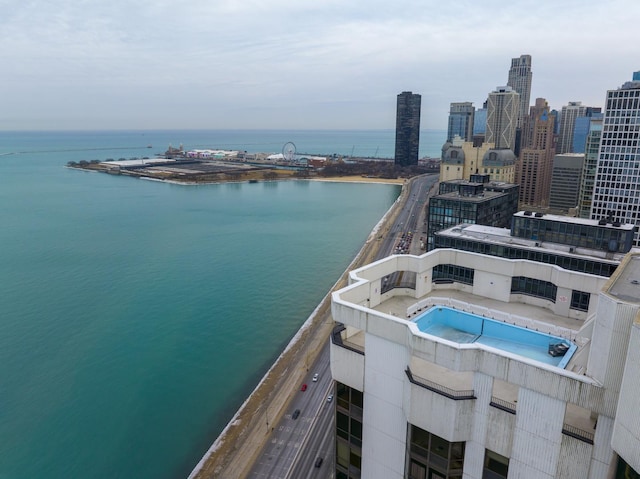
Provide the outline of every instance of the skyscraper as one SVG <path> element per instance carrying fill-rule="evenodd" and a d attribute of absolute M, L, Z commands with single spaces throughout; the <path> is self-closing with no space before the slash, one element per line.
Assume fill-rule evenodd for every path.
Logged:
<path fill-rule="evenodd" d="M 618 89 L 607 91 L 602 133 L 598 157 L 591 211 L 591 219 L 603 219 L 608 218 L 615 223 L 633 223 L 640 226 L 640 187 L 640 170 L 637 166 L 640 162 L 640 80 L 628 81 Z M 634 246 L 640 246 L 639 236 L 636 231 Z M 636 71 L 633 78 L 640 78 Z"/>
<path fill-rule="evenodd" d="M 585 116 L 576 117 L 574 128 L 572 150 L 573 153 L 584 153 L 588 134 L 590 129 L 590 123 L 592 118 L 597 117 L 602 118 L 601 108 L 597 107 L 587 107 L 586 109 Z"/>
<path fill-rule="evenodd" d="M 549 114 L 549 109 L 544 99 L 538 99 L 536 106 L 531 108 L 532 116 L 537 115 L 532 120 L 533 127 L 531 131 L 531 137 L 529 146 L 521 150 L 518 164 L 517 181 L 520 186 L 520 202 L 525 205 L 536 206 L 547 206 L 548 202 L 552 162 L 555 153 L 554 142 L 554 117 Z"/>
<path fill-rule="evenodd" d="M 475 109 L 471 102 L 455 102 L 450 104 L 450 110 L 448 122 L 447 142 L 453 140 L 454 136 L 458 135 L 465 141 L 471 141 L 473 134 L 474 117 Z"/>
<path fill-rule="evenodd" d="M 590 214 L 594 187 L 595 175 L 597 167 L 599 149 L 602 131 L 603 117 L 602 113 L 598 113 L 589 119 L 589 130 L 586 139 L 584 151 L 585 155 L 585 162 L 582 177 L 580 183 L 580 192 L 578 206 L 578 213 L 579 217 L 587 219 L 591 218 Z"/>
<path fill-rule="evenodd" d="M 397 96 L 396 138 L 395 149 L 395 164 L 401 166 L 417 165 L 418 161 L 420 126 L 421 102 L 421 95 L 410 92 L 403 92 Z"/>
<path fill-rule="evenodd" d="M 586 115 L 587 107 L 583 106 L 581 102 L 577 101 L 575 102 L 571 102 L 567 105 L 563 106 L 560 119 L 560 131 L 557 146 L 557 153 L 567 153 L 572 152 L 573 138 L 575 123 L 577 117 L 582 117 Z"/>
<path fill-rule="evenodd" d="M 580 181 L 583 174 L 584 160 L 585 155 L 582 153 L 565 153 L 556 155 L 553 159 L 550 188 L 549 193 L 549 207 L 562 212 L 562 214 L 566 214 L 572 209 L 578 207 Z"/>
<path fill-rule="evenodd" d="M 532 78 L 531 63 L 531 55 L 522 55 L 518 58 L 513 58 L 511 62 L 511 67 L 509 71 L 507 84 L 520 95 L 520 100 L 517 125 L 518 128 L 522 127 L 522 122 L 524 118 L 528 114 L 530 98 Z"/>
<path fill-rule="evenodd" d="M 520 102 L 520 95 L 509 86 L 501 86 L 489 94 L 487 105 L 487 120 L 485 138 L 486 142 L 495 144 L 495 148 L 500 149 L 505 148 L 515 150 L 516 129 Z"/>

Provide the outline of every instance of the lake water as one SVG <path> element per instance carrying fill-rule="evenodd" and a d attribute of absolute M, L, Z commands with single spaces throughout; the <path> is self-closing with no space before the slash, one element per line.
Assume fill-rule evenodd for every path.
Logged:
<path fill-rule="evenodd" d="M 401 188 L 390 185 L 346 184 L 305 181 L 182 186 L 66 169 L 67 161 L 143 156 L 172 146 L 224 148 L 277 152 L 289 140 L 304 152 L 366 155 L 393 156 L 393 132 L 274 132 L 138 131 L 132 132 L 0 132 L 0 464 L 0 478 L 173 478 L 187 475 L 294 334 L 352 260 L 375 225 L 396 199 Z M 424 150 L 439 150 L 443 132 Z"/>

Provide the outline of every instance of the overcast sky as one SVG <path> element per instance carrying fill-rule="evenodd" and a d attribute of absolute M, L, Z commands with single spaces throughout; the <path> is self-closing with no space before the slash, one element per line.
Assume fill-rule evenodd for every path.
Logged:
<path fill-rule="evenodd" d="M 556 110 L 572 100 L 591 106 L 602 106 L 607 89 L 617 88 L 640 68 L 639 0 L 229 0 L 0 0 L 0 129 L 229 129 L 394 129 L 396 94 L 408 90 L 422 94 L 422 129 L 445 129 L 450 102 L 471 101 L 479 108 L 491 90 L 506 83 L 511 57 L 532 54 L 533 82 L 531 100 L 544 96 Z"/>

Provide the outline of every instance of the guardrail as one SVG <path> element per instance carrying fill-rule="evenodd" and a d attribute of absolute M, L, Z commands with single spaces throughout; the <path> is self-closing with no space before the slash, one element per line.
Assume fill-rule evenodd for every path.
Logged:
<path fill-rule="evenodd" d="M 405 371 L 408 378 L 411 383 L 424 388 L 453 400 L 463 400 L 476 399 L 473 390 L 455 390 L 423 378 L 415 378 L 408 366 Z"/>
<path fill-rule="evenodd" d="M 331 334 L 331 338 L 332 344 L 342 347 L 346 349 L 362 355 L 365 355 L 364 349 L 357 346 L 352 343 L 347 344 L 343 340 L 341 334 L 346 328 L 343 324 L 337 324 L 333 329 Z"/>
<path fill-rule="evenodd" d="M 516 413 L 516 404 L 493 396 L 491 398 L 490 405 L 496 408 L 515 415 Z"/>
<path fill-rule="evenodd" d="M 568 424 L 564 423 L 563 425 L 562 432 L 564 434 L 582 441 L 589 444 L 594 445 L 594 433 L 589 431 L 584 430 Z"/>

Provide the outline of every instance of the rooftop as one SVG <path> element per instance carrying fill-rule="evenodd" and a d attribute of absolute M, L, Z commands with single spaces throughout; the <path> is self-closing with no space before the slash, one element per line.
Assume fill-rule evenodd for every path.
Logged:
<path fill-rule="evenodd" d="M 520 247 L 529 249 L 550 252 L 561 253 L 568 256 L 575 256 L 576 258 L 595 259 L 614 264 L 618 264 L 624 257 L 626 253 L 611 253 L 606 251 L 579 247 L 574 247 L 569 245 L 531 240 L 511 235 L 510 229 L 474 224 L 461 224 L 435 233 L 436 235 L 463 238 L 467 238 L 497 245 Z M 546 217 L 555 215 L 544 215 Z"/>

